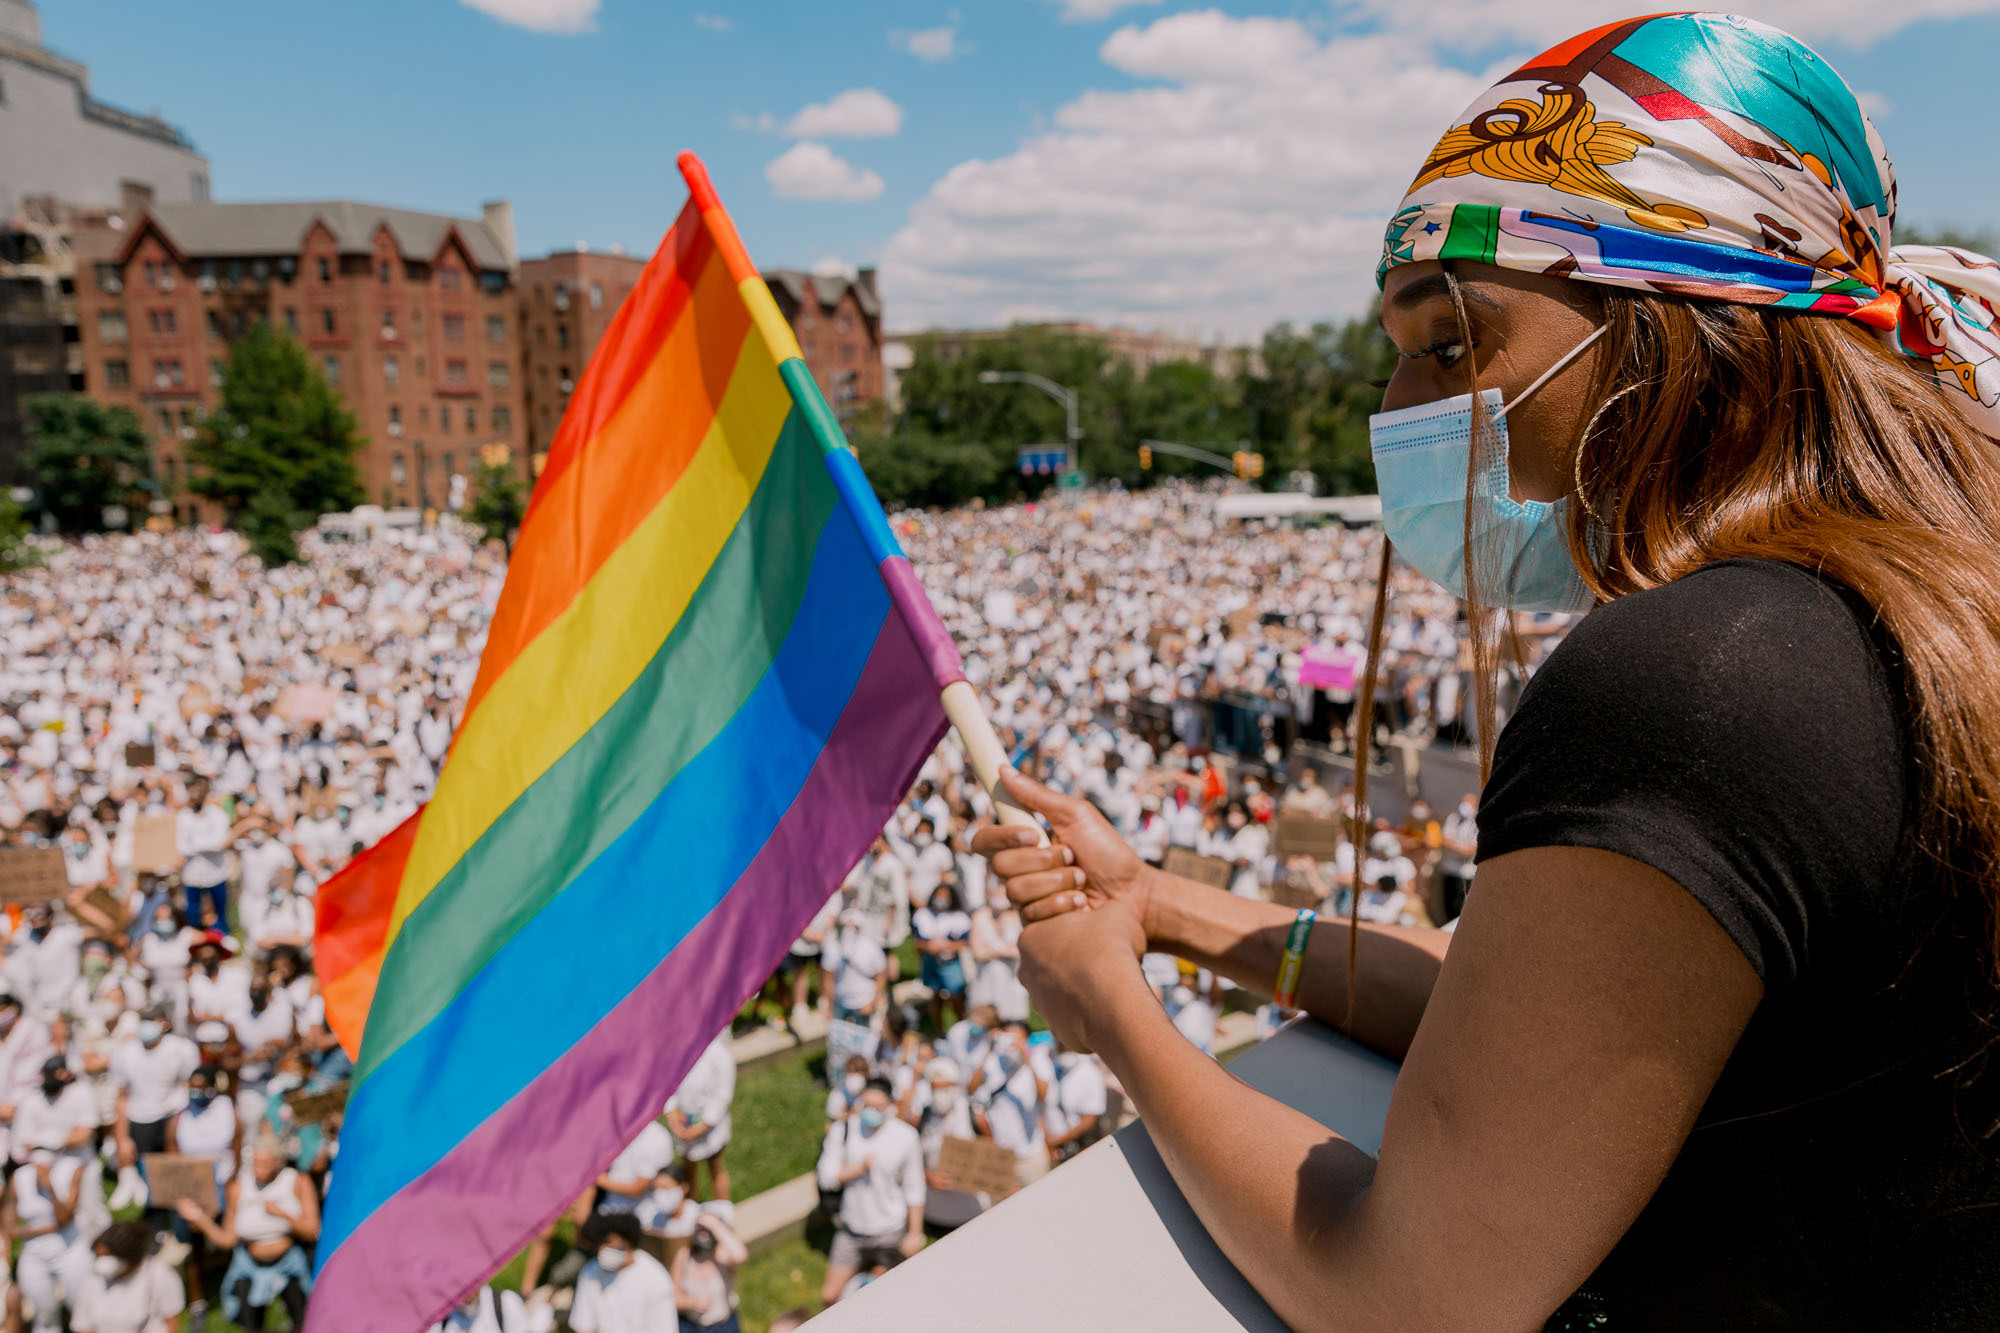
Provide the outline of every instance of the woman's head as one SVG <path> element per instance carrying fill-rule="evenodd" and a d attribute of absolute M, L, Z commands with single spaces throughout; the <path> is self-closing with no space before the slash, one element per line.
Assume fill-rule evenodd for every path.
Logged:
<path fill-rule="evenodd" d="M 959 911 L 960 903 L 958 890 L 955 883 L 948 879 L 940 882 L 930 896 L 929 905 L 934 914 Z"/>
<path fill-rule="evenodd" d="M 136 1269 L 151 1251 L 152 1234 L 143 1223 L 136 1221 L 115 1222 L 99 1234 L 92 1245 L 99 1275 L 109 1281 L 114 1281 Z"/>
<path fill-rule="evenodd" d="M 1383 322 L 1402 356 L 1383 405 L 1392 411 L 1469 393 L 1469 423 L 1457 437 L 1461 491 L 1411 499 L 1407 423 L 1387 422 L 1375 439 L 1386 527 L 1402 552 L 1435 578 L 1457 574 L 1472 608 L 1479 713 L 1489 719 L 1501 621 L 1482 608 L 1520 603 L 1509 585 L 1534 553 L 1572 570 L 1589 603 L 1655 587 L 1722 558 L 1770 558 L 1817 569 L 1868 601 L 1898 648 L 1912 709 L 1922 847 L 1960 883 L 2000 887 L 2000 447 L 2000 265 L 1945 247 L 1890 248 L 1896 192 L 1888 156 L 1845 83 L 1793 38 L 1748 20 L 1703 13 L 1632 20 L 1584 34 L 1531 61 L 1477 100 L 1434 148 L 1388 228 L 1383 261 Z M 1437 515 L 1455 499 L 1459 537 L 1451 542 Z M 1536 387 L 1576 347 L 1583 352 Z"/>

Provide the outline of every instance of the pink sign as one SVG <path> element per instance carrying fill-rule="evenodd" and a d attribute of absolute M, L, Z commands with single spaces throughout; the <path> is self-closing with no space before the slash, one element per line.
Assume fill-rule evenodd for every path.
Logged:
<path fill-rule="evenodd" d="M 1329 691 L 1352 691 L 1354 687 L 1358 658 L 1352 649 L 1314 643 L 1303 651 L 1300 670 L 1301 685 Z"/>

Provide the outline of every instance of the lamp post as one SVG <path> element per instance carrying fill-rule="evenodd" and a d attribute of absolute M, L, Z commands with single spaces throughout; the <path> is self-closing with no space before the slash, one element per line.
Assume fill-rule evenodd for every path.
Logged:
<path fill-rule="evenodd" d="M 1035 387 L 1064 405 L 1066 416 L 1066 440 L 1068 455 L 1067 465 L 1072 472 L 1078 467 L 1077 448 L 1082 434 L 1078 421 L 1078 399 L 1074 391 L 1043 376 L 1029 372 L 1001 371 L 984 371 L 977 376 L 982 384 L 1021 383 Z"/>

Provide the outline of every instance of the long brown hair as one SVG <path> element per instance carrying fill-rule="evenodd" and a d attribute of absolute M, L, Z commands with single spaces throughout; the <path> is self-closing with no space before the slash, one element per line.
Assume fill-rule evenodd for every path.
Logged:
<path fill-rule="evenodd" d="M 1665 584 L 1713 561 L 1746 557 L 1780 560 L 1819 572 L 1852 590 L 1871 607 L 1897 653 L 1913 755 L 1915 845 L 1955 891 L 1978 893 L 1989 915 L 1989 969 L 2000 956 L 2000 448 L 1957 412 L 1924 368 L 1845 320 L 1605 288 L 1601 294 L 1604 335 L 1586 401 L 1597 406 L 1569 449 L 1570 553 L 1596 595 L 1605 600 Z M 1475 670 L 1489 679 L 1498 656 L 1475 598 Z M 1491 691 L 1479 694 L 1481 740 L 1492 733 Z"/>

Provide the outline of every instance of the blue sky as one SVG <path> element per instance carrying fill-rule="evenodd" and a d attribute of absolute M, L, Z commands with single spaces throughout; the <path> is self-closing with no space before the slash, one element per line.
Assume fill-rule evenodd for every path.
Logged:
<path fill-rule="evenodd" d="M 233 0 L 42 0 L 47 43 L 88 63 L 97 95 L 180 123 L 209 157 L 218 199 L 351 197 L 473 215 L 484 198 L 512 198 L 524 254 L 585 242 L 649 252 L 684 196 L 672 159 L 682 147 L 700 152 L 761 264 L 880 263 L 892 328 L 1074 315 L 1207 335 L 1249 336 L 1272 318 L 1344 317 L 1365 303 L 1382 217 L 1444 121 L 1496 72 L 1569 32 L 1626 12 L 1596 0 L 1534 5 L 1476 0 L 1274 0 L 963 0 L 960 8 L 917 0 L 350 0 L 337 5 Z M 2000 150 L 1992 137 L 1990 53 L 2000 48 L 2000 0 L 1775 0 L 1749 11 L 1809 39 L 1869 100 L 1898 166 L 1905 220 L 2000 226 Z"/>

